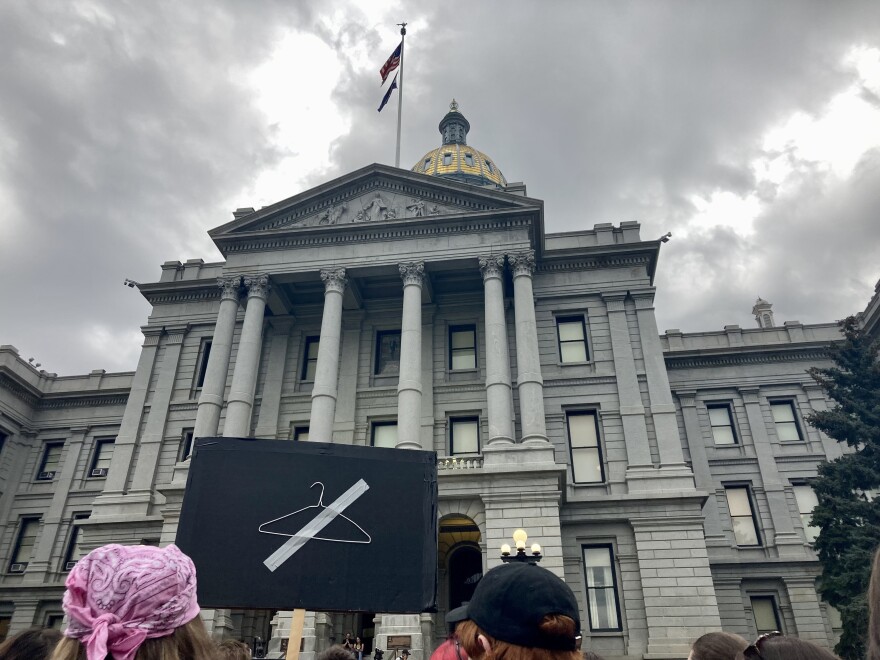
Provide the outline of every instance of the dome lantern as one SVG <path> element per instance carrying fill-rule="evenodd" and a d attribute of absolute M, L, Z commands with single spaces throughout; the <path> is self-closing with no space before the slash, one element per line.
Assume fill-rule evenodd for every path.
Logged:
<path fill-rule="evenodd" d="M 466 136 L 470 129 L 470 124 L 466 119 L 458 110 L 458 104 L 454 98 L 450 104 L 450 110 L 441 121 L 439 125 L 439 130 L 442 136 L 443 141 L 443 145 L 454 144 L 458 144 L 467 145 Z"/>

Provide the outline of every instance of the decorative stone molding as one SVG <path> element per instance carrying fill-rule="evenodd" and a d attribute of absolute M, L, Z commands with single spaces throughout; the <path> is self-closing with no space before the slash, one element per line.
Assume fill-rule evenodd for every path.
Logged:
<path fill-rule="evenodd" d="M 760 404 L 759 391 L 760 391 L 758 387 L 752 387 L 750 388 L 742 387 L 738 389 L 742 397 L 744 404 Z"/>
<path fill-rule="evenodd" d="M 334 291 L 343 294 L 348 282 L 344 268 L 338 268 L 336 269 L 320 269 L 320 276 L 325 286 L 325 294 Z"/>
<path fill-rule="evenodd" d="M 681 407 L 696 407 L 696 391 L 679 391 L 675 393 L 679 400 Z"/>
<path fill-rule="evenodd" d="M 666 362 L 667 369 L 680 369 L 729 365 L 766 364 L 776 362 L 791 362 L 795 361 L 814 362 L 828 359 L 829 355 L 826 349 L 812 349 L 803 351 L 797 350 L 788 350 L 766 351 L 745 354 L 734 352 L 715 355 L 684 356 L 680 357 L 669 351 L 664 351 L 664 358 Z M 804 382 L 813 382 L 806 378 Z"/>
<path fill-rule="evenodd" d="M 233 276 L 229 277 L 222 277 L 217 279 L 217 285 L 221 291 L 221 301 L 229 299 L 238 301 L 239 297 L 241 285 L 241 277 L 237 276 Z"/>
<path fill-rule="evenodd" d="M 39 398 L 31 392 L 23 387 L 15 381 L 4 374 L 0 374 L 0 388 L 8 390 L 15 396 L 31 406 L 35 406 L 38 402 Z"/>
<path fill-rule="evenodd" d="M 165 331 L 168 336 L 166 343 L 170 345 L 181 344 L 186 334 L 190 328 L 188 324 L 181 326 L 166 326 Z"/>
<path fill-rule="evenodd" d="M 536 268 L 535 258 L 535 254 L 533 250 L 528 250 L 521 252 L 507 255 L 508 262 L 511 266 L 514 277 L 523 276 L 532 276 Z"/>
<path fill-rule="evenodd" d="M 86 397 L 49 399 L 41 399 L 36 405 L 38 410 L 69 408 L 94 407 L 112 405 L 125 405 L 128 400 L 128 394 L 117 394 L 99 395 Z"/>
<path fill-rule="evenodd" d="M 499 278 L 502 276 L 504 265 L 504 255 L 488 255 L 479 257 L 479 267 L 483 276 L 484 280 L 495 277 Z"/>
<path fill-rule="evenodd" d="M 144 336 L 144 340 L 142 347 L 146 348 L 147 347 L 158 346 L 159 340 L 164 331 L 164 327 L 160 326 L 143 326 L 141 330 Z"/>
<path fill-rule="evenodd" d="M 398 267 L 404 286 L 413 285 L 422 286 L 424 279 L 424 262 L 413 262 L 409 263 L 401 263 Z"/>
<path fill-rule="evenodd" d="M 606 303 L 608 313 L 609 312 L 625 312 L 625 300 L 627 295 L 627 291 L 619 291 L 617 292 L 602 292 L 601 297 Z"/>
<path fill-rule="evenodd" d="M 247 290 L 248 298 L 256 297 L 265 300 L 267 299 L 270 289 L 269 279 L 268 275 L 262 274 L 263 275 L 249 276 L 245 276 L 243 279 L 244 285 Z"/>

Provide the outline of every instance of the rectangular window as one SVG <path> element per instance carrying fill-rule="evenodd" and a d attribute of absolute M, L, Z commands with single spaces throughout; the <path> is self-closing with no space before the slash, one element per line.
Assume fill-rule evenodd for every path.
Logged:
<path fill-rule="evenodd" d="M 616 580 L 613 567 L 613 551 L 610 545 L 583 546 L 584 567 L 590 625 L 591 632 L 621 630 L 619 604 Z"/>
<path fill-rule="evenodd" d="M 40 523 L 40 518 L 35 517 L 21 519 L 19 531 L 9 568 L 9 573 L 24 573 L 31 559 L 33 551 L 35 547 Z"/>
<path fill-rule="evenodd" d="M 465 153 L 465 162 L 467 166 L 473 167 L 474 165 L 474 161 L 473 154 L 471 153 Z"/>
<path fill-rule="evenodd" d="M 45 445 L 43 454 L 37 474 L 37 480 L 52 481 L 55 477 L 57 472 L 60 468 L 61 458 L 64 442 L 50 442 Z"/>
<path fill-rule="evenodd" d="M 801 441 L 802 439 L 795 415 L 794 404 L 790 401 L 778 401 L 770 403 L 777 436 L 781 442 L 792 442 Z"/>
<path fill-rule="evenodd" d="M 301 379 L 305 381 L 314 381 L 315 377 L 318 355 L 320 340 L 319 336 L 306 337 Z"/>
<path fill-rule="evenodd" d="M 5 616 L 0 616 L 0 642 L 3 642 L 8 636 L 11 623 L 11 617 Z"/>
<path fill-rule="evenodd" d="M 443 165 L 446 166 L 451 165 L 452 159 L 452 154 L 448 152 L 443 154 Z"/>
<path fill-rule="evenodd" d="M 8 435 L 0 431 L 0 453 L 2 453 L 3 448 Z"/>
<path fill-rule="evenodd" d="M 295 426 L 293 432 L 293 441 L 309 441 L 309 426 Z"/>
<path fill-rule="evenodd" d="M 197 363 L 195 386 L 196 389 L 203 387 L 212 345 L 212 340 L 203 340 L 200 347 L 199 356 Z"/>
<path fill-rule="evenodd" d="M 813 509 L 818 505 L 818 500 L 815 492 L 809 484 L 799 484 L 793 486 L 801 519 L 805 533 L 808 542 L 813 543 L 819 535 L 820 528 L 811 523 Z"/>
<path fill-rule="evenodd" d="M 74 521 L 88 519 L 90 514 L 88 513 L 76 513 L 73 518 L 73 522 L 71 528 L 70 538 L 63 568 L 66 571 L 72 569 L 76 562 L 86 554 L 81 547 L 81 527 Z"/>
<path fill-rule="evenodd" d="M 423 171 L 427 171 L 431 163 L 431 159 L 430 158 L 426 158 L 423 165 Z"/>
<path fill-rule="evenodd" d="M 488 170 L 490 173 L 494 173 L 494 168 L 492 162 L 487 160 L 486 163 Z"/>
<path fill-rule="evenodd" d="M 452 370 L 467 370 L 476 368 L 476 328 L 472 325 L 465 326 L 450 326 L 449 333 L 449 368 Z"/>
<path fill-rule="evenodd" d="M 401 333 L 399 329 L 389 331 L 381 331 L 377 333 L 376 342 L 375 371 L 375 375 L 395 375 L 399 374 Z"/>
<path fill-rule="evenodd" d="M 734 445 L 738 443 L 737 438 L 734 428 L 731 408 L 729 403 L 714 403 L 712 404 L 707 404 L 707 408 L 714 441 L 715 445 Z"/>
<path fill-rule="evenodd" d="M 386 422 L 373 422 L 371 430 L 371 446 L 378 447 L 394 448 L 397 443 L 397 423 L 392 421 Z"/>
<path fill-rule="evenodd" d="M 560 361 L 564 363 L 571 363 L 586 362 L 588 358 L 585 327 L 583 316 L 574 316 L 572 317 L 560 317 L 556 318 L 559 347 Z"/>
<path fill-rule="evenodd" d="M 480 453 L 479 436 L 479 417 L 467 417 L 465 418 L 454 418 L 450 419 L 450 455 Z"/>
<path fill-rule="evenodd" d="M 725 487 L 735 540 L 738 546 L 755 546 L 760 545 L 757 522 L 755 517 L 748 486 Z"/>
<path fill-rule="evenodd" d="M 179 463 L 190 458 L 193 449 L 194 433 L 194 429 L 183 429 L 177 459 Z"/>
<path fill-rule="evenodd" d="M 604 476 L 601 449 L 599 441 L 597 413 L 593 412 L 568 412 L 567 417 L 567 422 L 573 477 L 574 483 L 604 483 Z"/>
<path fill-rule="evenodd" d="M 45 627 L 56 630 L 61 631 L 63 630 L 63 626 L 64 614 L 53 614 L 47 616 L 46 621 Z"/>
<path fill-rule="evenodd" d="M 782 632 L 777 605 L 774 596 L 751 596 L 750 598 L 756 631 L 759 636 L 768 633 L 777 631 Z"/>
<path fill-rule="evenodd" d="M 115 439 L 101 439 L 96 441 L 95 449 L 89 474 L 89 478 L 97 478 L 106 477 L 108 473 L 114 448 Z"/>

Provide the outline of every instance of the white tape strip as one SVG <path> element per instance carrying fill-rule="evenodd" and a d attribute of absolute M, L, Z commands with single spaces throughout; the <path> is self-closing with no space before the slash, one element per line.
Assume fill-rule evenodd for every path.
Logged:
<path fill-rule="evenodd" d="M 368 484 L 361 478 L 336 500 L 321 511 L 311 522 L 307 524 L 288 540 L 263 562 L 273 572 L 302 547 L 329 524 L 334 519 L 369 489 Z"/>

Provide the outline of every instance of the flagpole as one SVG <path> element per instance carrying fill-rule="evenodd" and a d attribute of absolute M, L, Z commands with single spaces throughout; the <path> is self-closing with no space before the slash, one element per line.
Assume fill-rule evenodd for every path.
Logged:
<path fill-rule="evenodd" d="M 405 50 L 404 43 L 406 32 L 406 22 L 398 24 L 400 26 L 401 42 L 400 67 L 399 73 L 398 106 L 397 133 L 395 167 L 400 168 L 400 163 L 401 124 L 402 118 L 403 92 L 403 71 Z"/>

